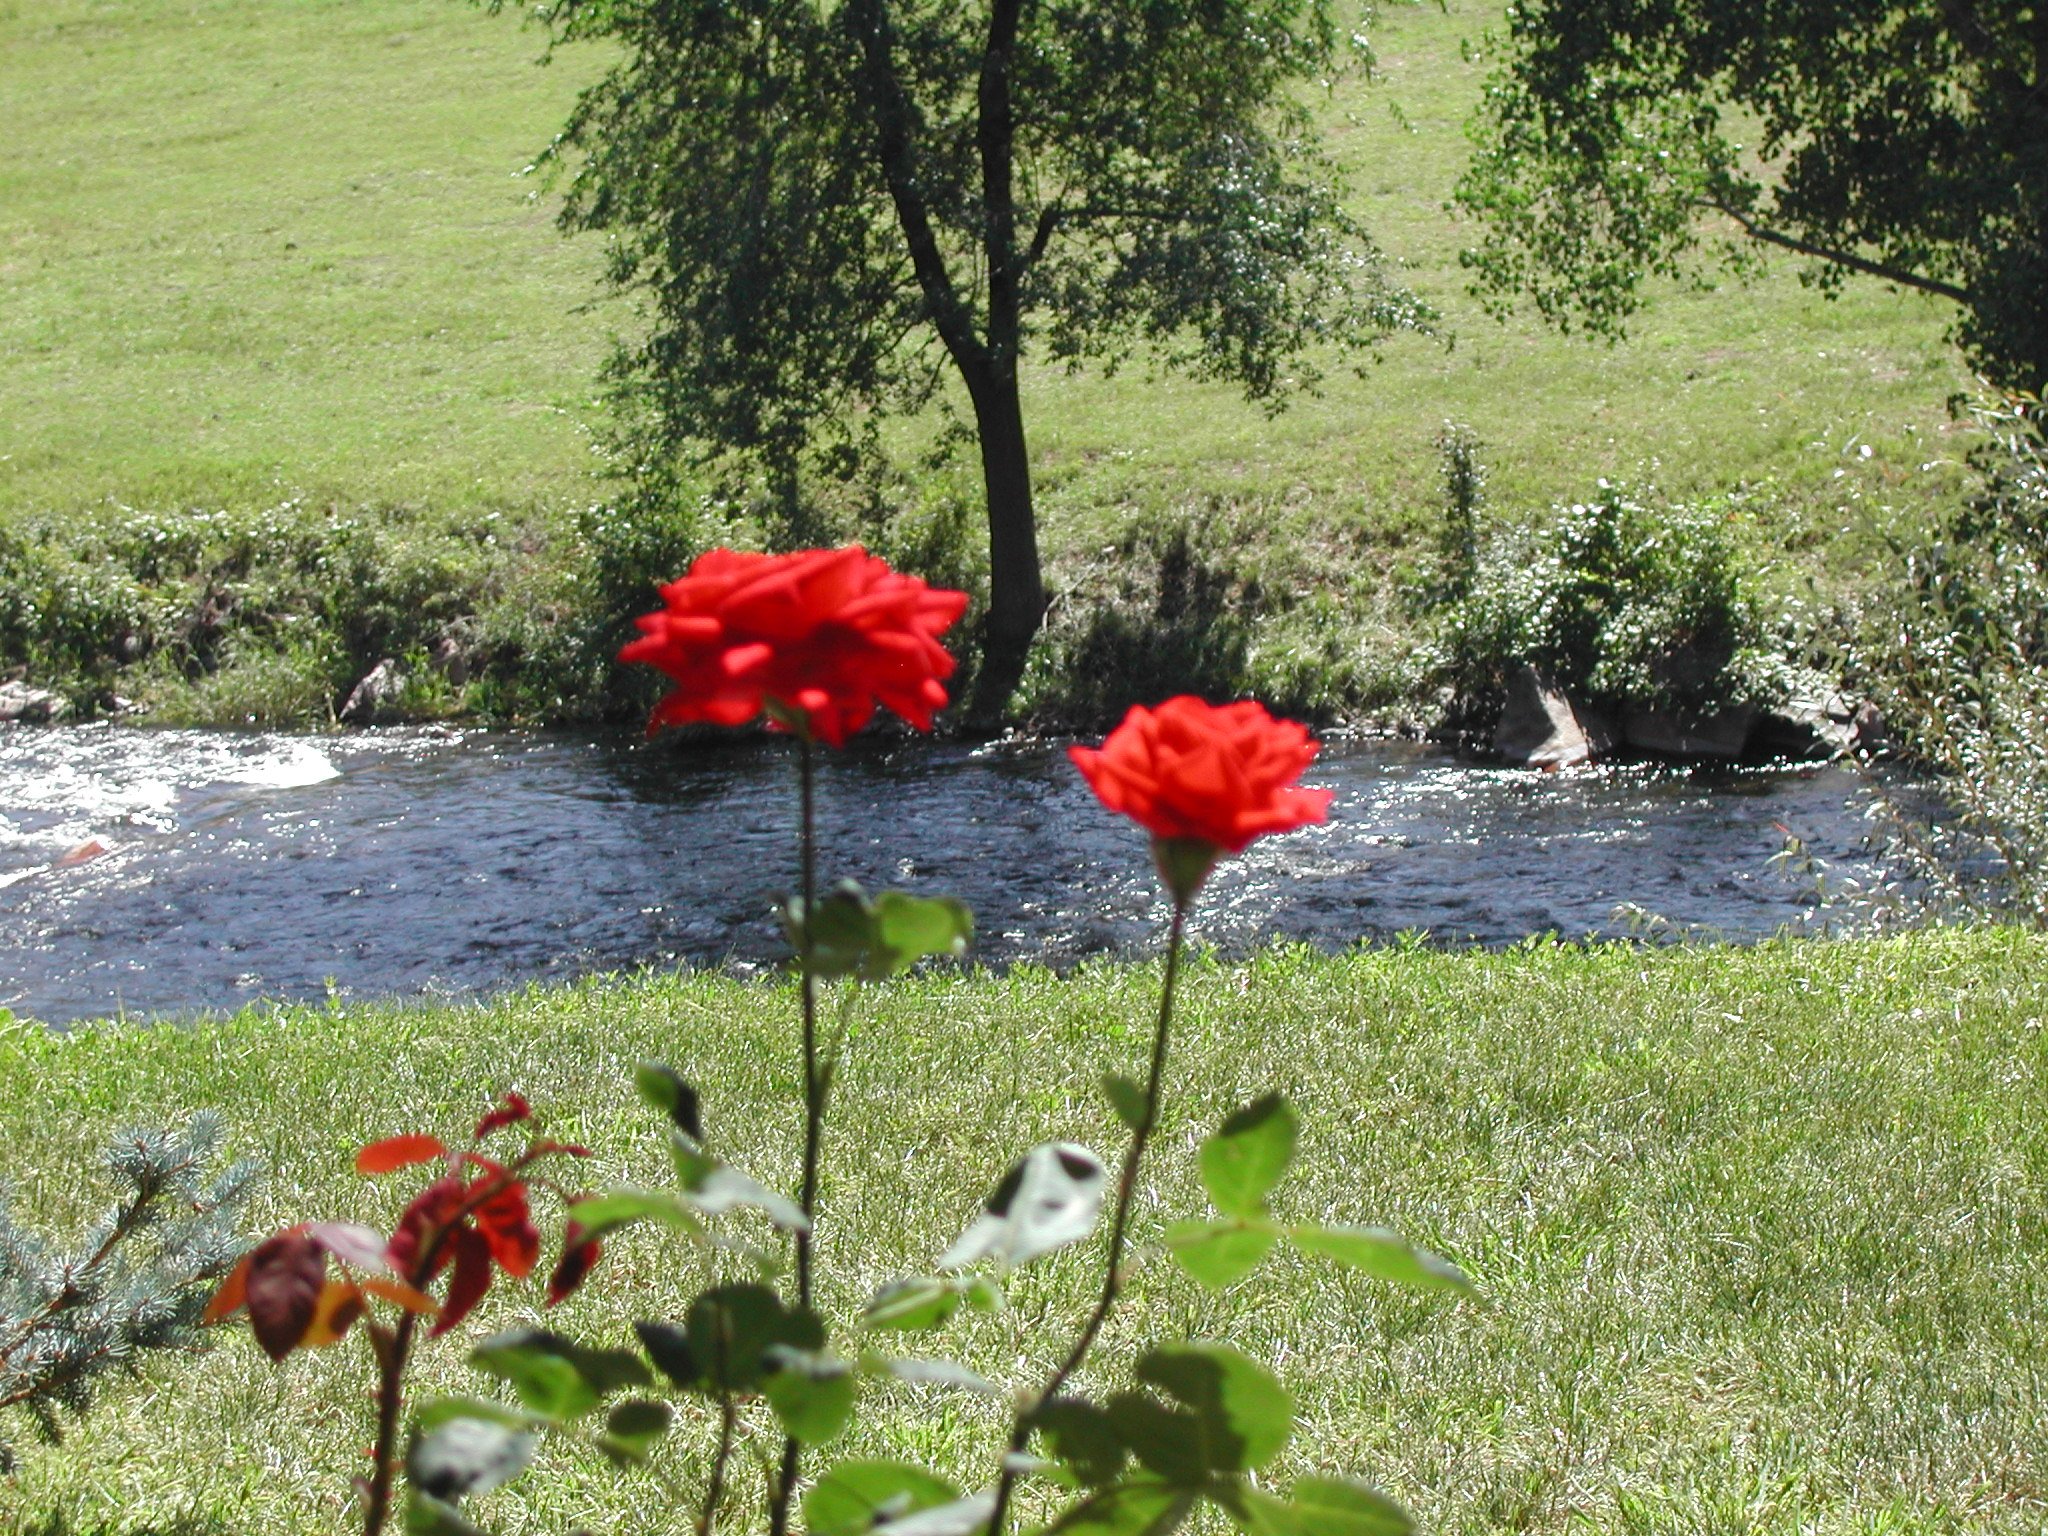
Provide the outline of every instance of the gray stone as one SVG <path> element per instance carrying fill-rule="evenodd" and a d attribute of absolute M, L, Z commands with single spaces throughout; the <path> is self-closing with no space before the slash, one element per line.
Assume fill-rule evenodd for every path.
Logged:
<path fill-rule="evenodd" d="M 0 721 L 53 724 L 59 722 L 68 712 L 68 702 L 56 693 L 35 687 L 23 681 L 16 680 L 0 683 Z"/>
<path fill-rule="evenodd" d="M 1759 711 L 1751 735 L 1751 746 L 1775 757 L 1817 761 L 1830 760 L 1848 754 L 1856 741 L 1855 712 L 1839 694 L 1825 698 L 1795 697 L 1778 706 Z"/>
<path fill-rule="evenodd" d="M 1687 716 L 1665 711 L 1637 710 L 1628 713 L 1624 721 L 1625 740 L 1633 749 L 1658 755 L 1688 758 L 1737 758 L 1743 754 L 1758 713 L 1756 706 L 1744 704 L 1703 716 Z"/>
<path fill-rule="evenodd" d="M 1592 711 L 1581 709 L 1532 666 L 1520 666 L 1510 679 L 1506 701 L 1493 736 L 1493 749 L 1508 762 L 1534 767 L 1559 768 L 1588 762 L 1612 749 L 1614 736 L 1611 724 Z"/>
<path fill-rule="evenodd" d="M 370 723 L 387 714 L 402 696 L 406 683 L 405 675 L 397 660 L 388 657 L 380 660 L 352 689 L 340 712 L 341 720 L 353 723 Z"/>

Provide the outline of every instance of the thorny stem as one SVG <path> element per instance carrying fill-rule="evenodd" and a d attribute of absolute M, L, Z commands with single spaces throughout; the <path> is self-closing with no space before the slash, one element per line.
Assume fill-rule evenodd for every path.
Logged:
<path fill-rule="evenodd" d="M 1017 1477 L 1013 1462 L 1025 1451 L 1038 1410 L 1051 1401 L 1083 1363 L 1121 1292 L 1121 1270 L 1141 1161 L 1158 1122 L 1161 1092 L 1168 1050 L 1172 1011 L 1189 897 L 1176 897 L 1160 1004 L 1140 1120 L 1134 1131 L 1120 1171 L 1102 1292 L 1067 1355 L 1030 1402 L 1016 1417 L 987 1530 L 989 1536 L 1001 1536 Z"/>
<path fill-rule="evenodd" d="M 818 1058 L 816 995 L 811 926 L 816 917 L 814 750 L 808 731 L 798 730 L 800 797 L 800 890 L 804 919 L 798 930 L 805 1114 L 804 1146 L 799 1204 L 808 1224 L 795 1238 L 799 1306 L 809 1309 L 813 1295 L 811 1222 L 816 1208 L 825 1089 Z M 780 1468 L 772 1486 L 769 1514 L 770 1536 L 785 1536 L 798 1472 L 801 1446 L 792 1435 L 785 1438 Z"/>
<path fill-rule="evenodd" d="M 732 1450 L 736 1419 L 735 1405 L 730 1392 L 720 1395 L 720 1432 L 716 1454 L 713 1462 L 703 1505 L 697 1525 L 697 1536 L 713 1536 L 718 1508 L 723 1500 L 725 1472 Z"/>
<path fill-rule="evenodd" d="M 403 1378 L 420 1315 L 407 1309 L 390 1335 L 371 1334 L 380 1374 L 377 1387 L 378 1431 L 372 1452 L 373 1470 L 365 1492 L 365 1536 L 379 1536 L 388 1518 L 403 1395 Z M 531 1160 L 530 1155 L 516 1161 L 500 1175 L 470 1193 L 452 1217 L 430 1234 L 405 1281 L 419 1290 L 431 1282 L 442 1249 L 469 1216 L 520 1178 Z"/>

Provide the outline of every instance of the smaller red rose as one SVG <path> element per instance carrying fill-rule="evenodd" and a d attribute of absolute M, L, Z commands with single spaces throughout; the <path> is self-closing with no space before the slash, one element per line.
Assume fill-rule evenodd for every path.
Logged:
<path fill-rule="evenodd" d="M 1237 853 L 1258 837 L 1326 821 L 1331 792 L 1298 787 L 1298 779 L 1314 760 L 1318 748 L 1301 724 L 1273 718 L 1262 705 L 1248 700 L 1218 707 L 1184 694 L 1150 709 L 1135 705 L 1099 749 L 1074 745 L 1068 754 L 1107 808 L 1131 817 L 1152 833 L 1161 874 L 1178 901 L 1191 897 L 1219 853 Z"/>

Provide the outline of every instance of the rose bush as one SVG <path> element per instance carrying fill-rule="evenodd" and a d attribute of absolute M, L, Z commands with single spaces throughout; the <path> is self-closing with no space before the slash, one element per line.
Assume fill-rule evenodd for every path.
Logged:
<path fill-rule="evenodd" d="M 879 702 L 921 731 L 931 729 L 934 711 L 948 703 L 944 684 L 956 664 L 935 638 L 960 618 L 968 601 L 965 593 L 929 587 L 922 579 L 897 573 L 859 546 L 774 555 L 715 549 L 698 558 L 683 578 L 662 588 L 664 609 L 635 620 L 643 635 L 620 650 L 621 661 L 654 665 L 677 684 L 655 709 L 649 730 L 665 724 L 703 723 L 737 726 L 766 714 L 773 728 L 796 729 L 836 747 L 867 724 Z"/>
<path fill-rule="evenodd" d="M 1364 1482 L 1304 1475 L 1286 1497 L 1271 1490 L 1267 1468 L 1294 1431 L 1294 1401 L 1271 1371 L 1230 1345 L 1166 1339 L 1140 1348 L 1127 1388 L 1096 1401 L 1086 1366 L 1135 1261 L 1141 1170 L 1164 1106 L 1176 985 L 1194 893 L 1214 861 L 1262 836 L 1325 820 L 1331 795 L 1297 784 L 1317 750 L 1304 729 L 1248 702 L 1215 707 L 1189 696 L 1134 710 L 1102 746 L 1071 753 L 1105 805 L 1145 825 L 1174 905 L 1158 1007 L 1142 1080 L 1106 1071 L 1102 1089 L 1129 1139 L 1118 1168 L 1074 1140 L 1045 1141 L 1013 1162 L 930 1272 L 893 1280 L 835 1328 L 816 1285 L 828 1109 L 851 1047 L 859 987 L 966 948 L 973 918 L 958 901 L 840 883 L 821 897 L 815 872 L 814 742 L 840 745 L 882 705 L 927 730 L 953 665 L 936 640 L 966 604 L 851 548 L 774 557 L 715 551 L 699 559 L 621 657 L 658 666 L 677 683 L 651 722 L 745 723 L 762 715 L 795 738 L 799 888 L 780 905 L 796 969 L 803 1118 L 799 1192 L 793 1201 L 712 1154 L 698 1091 L 669 1065 L 641 1063 L 634 1088 L 663 1121 L 675 1178 L 671 1188 L 622 1183 L 564 1200 L 564 1233 L 548 1302 L 572 1292 L 611 1235 L 640 1225 L 697 1250 L 666 1272 L 704 1279 L 671 1315 L 634 1319 L 638 1349 L 585 1345 L 548 1329 L 512 1328 L 482 1341 L 470 1358 L 516 1401 L 450 1397 L 418 1405 L 408 1453 L 407 1536 L 479 1536 L 462 1502 L 519 1475 L 546 1434 L 595 1445 L 623 1468 L 645 1468 L 665 1435 L 716 1424 L 695 1491 L 695 1534 L 714 1536 L 732 1498 L 730 1471 L 758 1463 L 769 1536 L 1008 1536 L 1019 1486 L 1030 1481 L 1030 1519 L 1048 1536 L 1166 1536 L 1207 1504 L 1253 1536 L 1409 1536 L 1407 1515 Z M 370 1323 L 379 1368 L 378 1435 L 363 1499 L 365 1536 L 384 1531 L 397 1464 L 402 1380 L 416 1323 L 438 1311 L 437 1334 L 467 1316 L 495 1273 L 531 1273 L 542 1246 L 527 1205 L 526 1172 L 538 1158 L 584 1150 L 537 1139 L 506 1164 L 417 1133 L 372 1144 L 357 1160 L 362 1173 L 441 1164 L 387 1241 L 366 1228 L 299 1227 L 257 1252 L 214 1312 L 247 1306 L 273 1355 L 334 1339 L 375 1294 L 406 1307 L 396 1324 Z M 1233 1112 L 1203 1144 L 1199 1162 L 1212 1213 L 1166 1227 L 1164 1249 L 1199 1284 L 1221 1291 L 1284 1246 L 1402 1285 L 1465 1291 L 1462 1271 L 1385 1229 L 1286 1220 L 1273 1198 L 1294 1158 L 1299 1118 L 1277 1093 Z M 960 1360 L 896 1351 L 895 1336 L 942 1333 L 961 1309 L 997 1311 L 1014 1270 L 1093 1236 L 1108 1208 L 1100 1289 L 1036 1385 L 998 1385 Z M 981 1491 L 964 1490 L 913 1464 L 858 1456 L 814 1464 L 888 1380 L 1008 1400 L 1007 1446 Z M 795 1260 L 714 1227 L 742 1211 L 776 1228 Z M 473 1142 L 531 1114 L 512 1094 L 477 1126 Z M 426 1291 L 452 1270 L 442 1301 Z"/>

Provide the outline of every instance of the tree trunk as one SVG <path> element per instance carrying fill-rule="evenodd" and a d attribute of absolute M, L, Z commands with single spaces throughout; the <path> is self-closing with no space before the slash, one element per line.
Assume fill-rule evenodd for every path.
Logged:
<path fill-rule="evenodd" d="M 1041 622 L 1046 604 L 1036 534 L 1029 464 L 1015 367 L 999 361 L 968 376 L 969 392 L 975 411 L 984 476 L 990 543 L 990 607 L 987 620 L 986 677 L 978 691 L 983 698 L 1006 697 L 1021 673 L 1025 656 Z"/>

